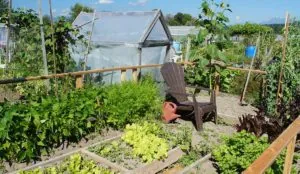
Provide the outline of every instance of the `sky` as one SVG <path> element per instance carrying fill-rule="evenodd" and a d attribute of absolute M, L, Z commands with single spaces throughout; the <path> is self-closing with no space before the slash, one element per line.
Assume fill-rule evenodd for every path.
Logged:
<path fill-rule="evenodd" d="M 188 13 L 196 17 L 197 17 L 200 11 L 199 8 L 202 0 L 52 0 L 53 11 L 55 16 L 62 15 L 67 15 L 70 10 L 70 7 L 76 3 L 80 3 L 94 8 L 98 11 L 150 11 L 154 9 L 161 9 L 164 14 L 175 14 L 178 12 Z M 300 16 L 300 0 L 223 0 L 231 5 L 232 13 L 228 13 L 230 20 L 231 24 L 239 23 L 250 22 L 260 23 L 268 21 L 273 18 L 279 18 L 283 19 L 287 11 L 293 16 L 296 17 Z M 38 0 L 12 0 L 13 8 L 29 8 L 37 10 L 38 6 Z M 48 13 L 49 9 L 48 0 L 42 0 L 43 7 L 43 13 Z"/>

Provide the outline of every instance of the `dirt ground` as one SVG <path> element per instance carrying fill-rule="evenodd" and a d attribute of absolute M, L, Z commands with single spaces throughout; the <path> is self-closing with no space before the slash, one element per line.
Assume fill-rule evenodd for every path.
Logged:
<path fill-rule="evenodd" d="M 237 118 L 243 115 L 248 114 L 255 114 L 256 108 L 250 105 L 242 106 L 240 104 L 240 96 L 233 95 L 231 94 L 221 93 L 216 97 L 217 109 L 218 113 L 221 117 L 222 116 Z M 210 98 L 206 92 L 201 92 L 197 98 L 198 101 L 209 101 Z"/>

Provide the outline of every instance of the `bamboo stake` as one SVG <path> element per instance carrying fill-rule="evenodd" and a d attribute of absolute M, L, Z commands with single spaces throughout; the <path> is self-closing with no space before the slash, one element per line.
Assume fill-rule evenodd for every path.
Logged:
<path fill-rule="evenodd" d="M 91 40 L 94 28 L 95 19 L 96 15 L 96 11 L 94 8 L 94 12 L 92 22 L 91 31 L 89 37 L 87 48 L 86 53 L 84 57 L 84 69 L 83 69 L 85 72 L 87 65 L 87 61 L 90 48 Z"/>
<path fill-rule="evenodd" d="M 5 63 L 7 67 L 8 62 L 10 62 L 10 35 L 11 19 L 11 12 L 12 4 L 12 0 L 9 0 L 8 3 L 8 13 L 7 28 L 7 36 L 6 40 L 7 38 L 6 45 L 6 63 Z"/>
<path fill-rule="evenodd" d="M 254 54 L 254 56 L 251 61 L 250 68 L 249 67 L 250 71 L 248 73 L 245 85 L 243 91 L 243 92 L 240 99 L 240 104 L 243 105 L 244 103 L 244 99 L 247 89 L 250 78 L 251 72 L 251 70 L 253 66 L 254 60 L 256 56 L 256 53 L 259 48 L 260 36 L 257 38 L 256 44 L 256 48 Z"/>
<path fill-rule="evenodd" d="M 56 65 L 56 55 L 55 51 L 56 43 L 54 36 L 55 31 L 54 28 L 53 14 L 52 7 L 52 2 L 51 0 L 47 1 L 49 2 L 50 12 L 51 27 L 52 33 L 51 32 L 52 40 L 52 50 L 53 54 L 54 68 L 54 74 L 58 73 L 57 72 Z M 57 79 L 55 76 L 55 94 L 58 95 L 58 88 Z"/>
<path fill-rule="evenodd" d="M 46 52 L 45 43 L 45 39 L 43 27 L 43 23 L 42 8 L 42 1 L 40 0 L 38 0 L 39 7 L 39 11 L 40 25 L 41 38 L 42 44 L 42 51 L 43 57 L 44 71 L 44 75 L 46 75 L 47 77 L 48 73 L 47 59 Z M 47 80 L 46 79 L 45 84 L 48 90 L 50 90 L 50 87 L 49 80 Z"/>
<path fill-rule="evenodd" d="M 276 99 L 276 109 L 279 103 L 279 99 L 281 98 L 283 90 L 282 83 L 283 77 L 283 73 L 284 67 L 286 56 L 286 46 L 288 38 L 289 26 L 289 14 L 287 11 L 286 15 L 285 26 L 285 37 L 282 45 L 283 49 L 282 56 L 280 72 L 280 76 L 279 76 L 277 92 Z"/>

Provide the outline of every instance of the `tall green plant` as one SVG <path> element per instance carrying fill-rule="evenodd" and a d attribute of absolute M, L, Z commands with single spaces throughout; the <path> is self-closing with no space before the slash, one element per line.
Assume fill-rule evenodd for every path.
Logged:
<path fill-rule="evenodd" d="M 300 47 L 298 43 L 300 42 L 299 35 L 300 37 L 300 26 L 299 22 L 295 22 L 289 27 L 289 31 L 290 30 L 286 47 L 286 58 L 284 62 L 283 76 L 282 85 L 282 96 L 280 96 L 280 100 L 282 104 L 287 104 L 294 100 L 295 100 L 296 95 L 297 97 L 300 92 Z M 277 116 L 276 111 L 276 92 L 277 94 L 279 76 L 281 64 L 281 58 L 273 60 L 273 62 L 266 67 L 267 74 L 266 77 L 266 83 L 265 96 L 263 102 L 263 104 L 266 109 L 267 114 L 271 116 Z"/>
<path fill-rule="evenodd" d="M 201 5 L 201 12 L 199 16 L 200 25 L 203 29 L 199 32 L 196 42 L 198 46 L 193 47 L 192 54 L 193 60 L 197 65 L 190 67 L 187 71 L 187 77 L 188 82 L 194 83 L 200 80 L 208 78 L 208 83 L 211 90 L 213 87 L 214 78 L 217 74 L 221 74 L 221 72 L 224 68 L 227 60 L 222 51 L 222 47 L 221 49 L 215 42 L 220 42 L 227 38 L 226 29 L 225 31 L 226 24 L 229 20 L 225 13 L 231 10 L 229 4 L 223 3 L 225 2 L 217 3 L 212 0 L 204 0 Z M 204 48 L 199 48 L 199 46 L 204 46 Z"/>

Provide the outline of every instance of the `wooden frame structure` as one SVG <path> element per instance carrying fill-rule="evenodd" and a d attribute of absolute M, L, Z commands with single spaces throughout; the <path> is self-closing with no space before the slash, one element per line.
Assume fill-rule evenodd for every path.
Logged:
<path fill-rule="evenodd" d="M 139 80 L 138 79 L 138 69 L 147 68 L 155 68 L 160 67 L 163 65 L 161 64 L 149 64 L 147 65 L 132 66 L 116 67 L 112 68 L 98 69 L 83 71 L 71 72 L 67 73 L 55 74 L 39 76 L 22 77 L 18 78 L 6 79 L 0 80 L 0 84 L 20 83 L 28 81 L 41 80 L 51 79 L 56 78 L 72 77 L 76 78 L 76 88 L 81 88 L 84 86 L 83 79 L 83 75 L 89 74 L 106 72 L 117 71 L 121 71 L 121 81 L 125 81 L 126 79 L 126 74 L 127 70 L 131 70 L 133 79 L 135 81 Z M 228 67 L 226 68 L 230 70 L 243 71 L 250 71 L 254 73 L 265 74 L 266 74 L 266 71 L 257 70 L 245 69 L 232 67 Z M 186 65 L 191 65 L 194 63 L 188 62 L 183 62 L 179 64 Z"/>
<path fill-rule="evenodd" d="M 161 160 L 155 160 L 150 163 L 146 163 L 139 167 L 134 169 L 130 170 L 114 162 L 109 161 L 109 160 L 104 157 L 102 157 L 95 153 L 88 150 L 89 148 L 97 146 L 101 144 L 108 143 L 117 140 L 121 138 L 121 134 L 117 136 L 113 137 L 91 145 L 71 151 L 71 152 L 58 156 L 46 161 L 44 161 L 34 165 L 26 167 L 20 170 L 26 171 L 31 170 L 32 170 L 39 167 L 47 167 L 59 162 L 74 154 L 78 153 L 82 155 L 84 155 L 88 158 L 96 162 L 106 166 L 110 168 L 114 171 L 117 171 L 121 173 L 127 174 L 132 173 L 134 174 L 145 173 L 147 174 L 156 173 L 160 171 L 179 160 L 184 154 L 184 152 L 178 147 L 169 150 L 167 159 Z M 8 174 L 16 174 L 20 171 L 13 171 L 15 172 L 11 172 Z"/>

